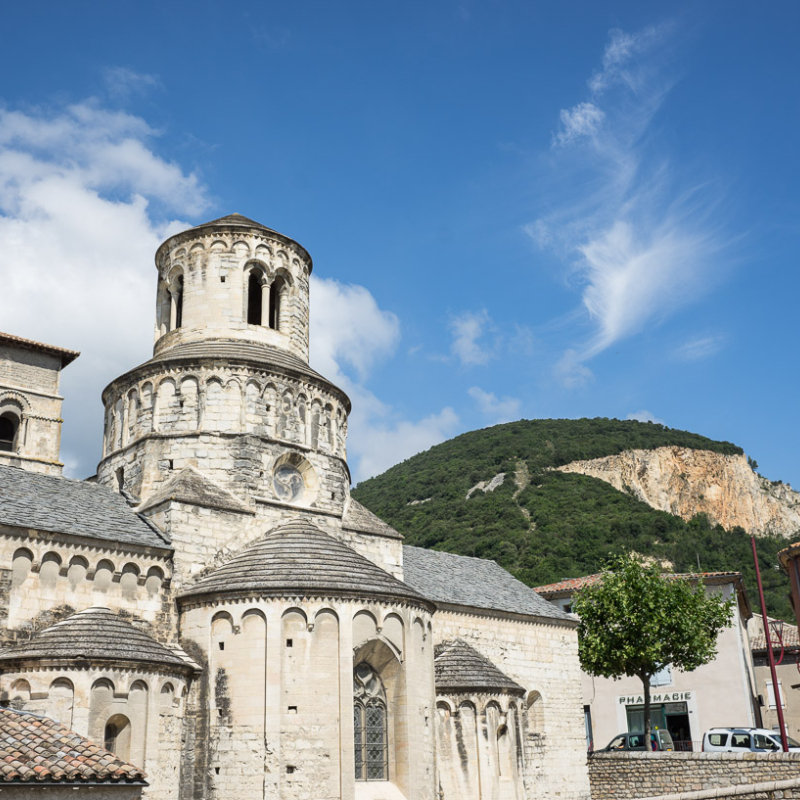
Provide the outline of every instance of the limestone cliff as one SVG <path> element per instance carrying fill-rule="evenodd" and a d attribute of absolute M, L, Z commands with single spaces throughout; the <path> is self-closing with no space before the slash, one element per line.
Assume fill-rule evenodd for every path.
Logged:
<path fill-rule="evenodd" d="M 791 535 L 800 532 L 800 494 L 780 482 L 775 484 L 753 472 L 744 455 L 722 455 L 714 452 L 672 446 L 648 450 L 629 450 L 617 455 L 585 461 L 576 461 L 559 468 L 562 472 L 580 473 L 603 480 L 622 491 L 628 491 L 652 507 L 688 519 L 700 513 L 706 513 L 711 520 L 729 529 L 738 525 L 756 535 L 764 534 Z"/>

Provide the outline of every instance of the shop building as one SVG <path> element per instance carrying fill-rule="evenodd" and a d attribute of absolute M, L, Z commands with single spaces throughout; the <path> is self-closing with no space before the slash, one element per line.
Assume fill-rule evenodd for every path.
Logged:
<path fill-rule="evenodd" d="M 704 731 L 715 726 L 759 726 L 761 722 L 747 624 L 753 615 L 740 574 L 733 572 L 675 575 L 704 584 L 707 593 L 720 593 L 726 598 L 735 598 L 732 625 L 719 633 L 717 658 L 691 672 L 684 672 L 668 666 L 651 679 L 651 722 L 654 727 L 669 730 L 678 749 L 700 751 Z M 602 748 L 618 733 L 644 729 L 644 699 L 639 678 L 623 676 L 619 681 L 581 673 L 587 743 L 587 749 Z M 536 588 L 536 592 L 549 600 L 562 610 L 572 614 L 572 598 L 582 587 L 598 581 L 602 575 L 596 574 Z"/>

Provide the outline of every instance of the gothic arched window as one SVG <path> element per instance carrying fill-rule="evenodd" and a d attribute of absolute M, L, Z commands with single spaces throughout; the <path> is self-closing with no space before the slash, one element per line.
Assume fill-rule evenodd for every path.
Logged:
<path fill-rule="evenodd" d="M 355 778 L 360 781 L 379 780 L 388 780 L 388 730 L 386 693 L 381 679 L 372 667 L 366 663 L 361 663 L 354 669 L 354 732 Z"/>

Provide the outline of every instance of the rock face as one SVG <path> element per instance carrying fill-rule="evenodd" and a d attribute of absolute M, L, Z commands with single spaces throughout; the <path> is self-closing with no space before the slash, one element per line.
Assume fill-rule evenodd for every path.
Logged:
<path fill-rule="evenodd" d="M 630 450 L 617 455 L 585 461 L 577 461 L 558 468 L 561 472 L 578 473 L 604 480 L 619 490 L 629 492 L 652 507 L 688 519 L 700 513 L 706 513 L 710 520 L 727 528 L 739 526 L 756 535 L 774 534 L 786 536 L 800 532 L 800 494 L 783 484 L 774 484 L 753 472 L 744 455 L 722 455 L 714 452 L 677 447 L 664 447 L 651 450 Z"/>

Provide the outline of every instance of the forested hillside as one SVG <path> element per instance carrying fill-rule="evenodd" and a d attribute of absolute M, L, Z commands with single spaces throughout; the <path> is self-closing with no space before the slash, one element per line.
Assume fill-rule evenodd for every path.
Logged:
<path fill-rule="evenodd" d="M 724 455 L 742 455 L 741 447 L 651 423 L 602 419 L 519 421 L 465 434 L 424 452 L 357 486 L 352 496 L 405 535 L 407 544 L 494 559 L 532 587 L 598 571 L 611 553 L 629 549 L 670 563 L 676 572 L 741 570 L 753 605 L 758 603 L 748 533 L 738 527 L 728 531 L 699 515 L 688 521 L 656 509 L 596 478 L 551 470 L 574 461 L 598 458 L 630 450 L 675 446 L 710 451 Z M 776 553 L 795 537 L 762 536 L 757 541 L 769 612 L 773 615 L 789 619 L 788 579 L 777 567 Z"/>

